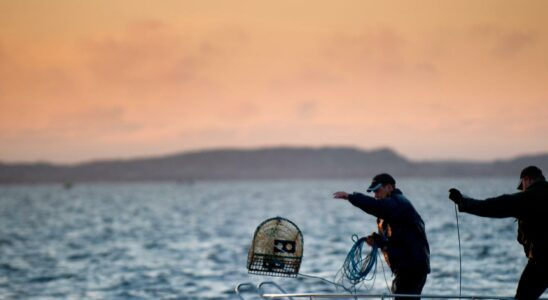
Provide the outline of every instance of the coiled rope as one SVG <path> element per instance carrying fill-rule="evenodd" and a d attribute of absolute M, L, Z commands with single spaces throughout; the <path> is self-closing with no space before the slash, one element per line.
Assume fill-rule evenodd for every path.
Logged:
<path fill-rule="evenodd" d="M 366 244 L 367 237 L 358 238 L 358 236 L 354 234 L 352 237 L 354 244 L 348 253 L 344 262 L 341 268 L 337 274 L 340 283 L 348 289 L 356 290 L 358 285 L 359 285 L 365 281 L 370 281 L 375 279 L 376 267 L 378 252 L 378 247 L 372 246 L 370 252 L 363 251 Z"/>
<path fill-rule="evenodd" d="M 337 282 L 334 282 L 321 277 L 298 273 L 299 276 L 318 279 L 342 288 L 350 293 L 357 292 L 358 286 L 366 281 L 370 281 L 375 279 L 377 257 L 379 254 L 378 247 L 374 246 L 371 247 L 371 251 L 367 253 L 363 250 L 367 239 L 366 237 L 359 238 L 355 233 L 352 237 L 354 244 L 349 251 L 343 264 L 335 276 Z"/>

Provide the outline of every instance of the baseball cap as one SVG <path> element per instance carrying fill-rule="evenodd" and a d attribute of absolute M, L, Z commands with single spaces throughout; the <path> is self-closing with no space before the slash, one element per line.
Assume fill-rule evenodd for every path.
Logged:
<path fill-rule="evenodd" d="M 367 192 L 374 192 L 384 185 L 389 184 L 395 185 L 396 183 L 395 179 L 390 175 L 386 173 L 383 173 L 376 175 L 373 179 L 370 185 L 367 190 Z"/>
<path fill-rule="evenodd" d="M 534 179 L 539 178 L 544 178 L 541 169 L 535 166 L 528 166 L 521 171 L 520 178 L 520 182 L 517 188 L 518 190 L 522 190 L 523 186 L 522 185 L 521 179 L 525 177 L 529 177 Z"/>

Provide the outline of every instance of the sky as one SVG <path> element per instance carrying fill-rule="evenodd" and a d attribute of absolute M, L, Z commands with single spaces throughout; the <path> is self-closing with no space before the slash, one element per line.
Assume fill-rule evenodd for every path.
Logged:
<path fill-rule="evenodd" d="M 367 150 L 389 147 L 411 160 L 474 160 L 486 161 L 548 152 L 548 1 L 468 0 L 453 1 L 285 0 L 268 1 L 104 0 L 85 1 L 63 0 L 0 0 L 0 162 L 32 162 L 75 163 L 93 160 L 145 157 L 216 148 L 257 148 L 281 146 L 333 147 L 346 146 Z"/>

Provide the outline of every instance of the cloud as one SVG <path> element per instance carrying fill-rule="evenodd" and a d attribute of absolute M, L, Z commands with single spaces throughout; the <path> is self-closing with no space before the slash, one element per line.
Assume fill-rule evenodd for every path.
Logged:
<path fill-rule="evenodd" d="M 431 80 L 436 80 L 440 78 L 441 72 L 438 67 L 436 67 L 434 63 L 426 61 L 421 61 L 423 62 L 418 62 L 414 67 L 414 71 L 418 74 L 420 74 L 422 78 L 427 78 Z"/>
<path fill-rule="evenodd" d="M 136 134 L 144 126 L 138 122 L 126 120 L 125 115 L 125 111 L 122 107 L 92 106 L 75 110 L 65 111 L 50 111 L 44 116 L 45 120 L 30 126 L 21 126 L 13 130 L 9 130 L 0 131 L 0 138 L 5 139 L 14 139 L 18 136 L 34 139 L 65 140 L 67 141 L 84 137 L 90 141 L 105 138 L 130 134 Z"/>
<path fill-rule="evenodd" d="M 511 58 L 519 54 L 524 51 L 529 47 L 533 46 L 537 39 L 536 35 L 530 32 L 506 32 L 497 38 L 493 49 L 493 53 L 501 58 Z"/>
<path fill-rule="evenodd" d="M 402 84 L 415 84 L 420 85 L 436 83 L 443 74 L 438 62 L 444 58 L 443 47 L 437 45 L 429 47 L 422 42 L 423 38 L 413 37 L 399 29 L 387 27 L 378 29 L 366 28 L 360 33 L 355 35 L 339 34 L 331 39 L 325 46 L 325 60 L 330 61 L 330 66 L 337 66 L 330 71 L 345 81 L 359 81 L 369 84 L 371 89 L 385 89 L 386 85 L 396 87 Z M 438 51 L 437 56 L 432 56 L 432 51 Z"/>
<path fill-rule="evenodd" d="M 355 36 L 343 35 L 336 36 L 332 41 L 332 45 L 327 45 L 327 57 L 344 63 L 344 68 L 358 69 L 370 73 L 380 72 L 387 73 L 395 73 L 401 71 L 405 68 L 405 61 L 404 54 L 405 48 L 408 44 L 407 39 L 402 34 L 395 30 L 390 28 L 384 28 L 376 30 L 367 30 L 360 34 Z"/>
<path fill-rule="evenodd" d="M 7 79 L 8 75 L 8 59 L 3 46 L 2 40 L 0 37 L 0 103 L 1 103 L 4 97 L 6 89 L 5 84 L 5 79 Z"/>
<path fill-rule="evenodd" d="M 283 93 L 296 95 L 296 97 L 309 97 L 319 90 L 324 90 L 344 83 L 344 76 L 335 70 L 328 64 L 324 61 L 318 59 L 315 66 L 311 67 L 308 65 L 297 65 L 287 69 L 286 73 L 274 76 L 273 78 L 269 79 L 269 88 L 275 93 L 283 92 Z"/>
<path fill-rule="evenodd" d="M 10 88 L 13 83 L 13 77 L 20 76 L 16 70 L 16 63 L 14 58 L 11 54 L 6 45 L 9 44 L 5 42 L 1 35 L 0 38 L 0 96 L 6 93 Z M 5 99 L 0 98 L 0 102 Z"/>
<path fill-rule="evenodd" d="M 68 136 L 76 136 L 80 135 L 91 136 L 99 136 L 107 132 L 111 135 L 134 133 L 142 129 L 143 125 L 132 121 L 125 120 L 125 108 L 118 106 L 93 106 L 91 107 L 82 109 L 79 111 L 54 115 L 50 119 L 49 128 L 46 132 L 52 132 Z"/>
<path fill-rule="evenodd" d="M 529 48 L 533 48 L 539 39 L 538 33 L 532 29 L 522 29 L 524 30 L 509 29 L 499 25 L 489 24 L 477 24 L 479 25 L 472 26 L 467 30 L 465 30 L 465 40 L 462 42 L 466 45 L 486 51 L 485 55 L 494 56 L 503 59 L 511 59 L 525 51 Z"/>
<path fill-rule="evenodd" d="M 82 91 L 78 75 L 73 73 L 74 69 L 54 60 L 41 60 L 33 56 L 28 48 L 10 45 L 1 49 L 0 60 L 0 104 L 2 108 L 0 112 L 0 134 L 5 135 L 7 134 L 40 130 L 47 126 L 48 118 L 52 114 L 79 106 L 82 99 Z"/>
<path fill-rule="evenodd" d="M 3 40 L 0 36 L 0 75 L 3 70 L 4 72 L 5 65 L 7 61 L 6 53 L 4 48 L 3 41 Z"/>
<path fill-rule="evenodd" d="M 180 132 L 177 136 L 178 140 L 173 140 L 173 144 L 174 144 L 182 148 L 191 149 L 198 149 L 216 147 L 237 146 L 238 144 L 237 140 L 239 131 L 231 128 L 206 127 L 201 129 L 186 129 Z"/>
<path fill-rule="evenodd" d="M 231 110 L 225 110 L 221 116 L 227 120 L 232 122 L 237 121 L 235 122 L 247 121 L 253 119 L 262 114 L 262 111 L 260 106 L 254 103 L 248 102 L 247 101 L 242 103 L 234 103 Z"/>
<path fill-rule="evenodd" d="M 257 14 L 234 21 L 232 12 L 209 8 L 213 15 L 208 15 L 205 10 L 189 11 L 188 18 L 136 20 L 135 15 L 83 31 L 75 27 L 69 32 L 52 32 L 38 39 L 16 39 L 10 35 L 0 36 L 0 136 L 17 136 L 22 145 L 32 145 L 31 140 L 50 141 L 53 155 L 57 148 L 74 146 L 78 138 L 84 137 L 87 145 L 106 150 L 117 144 L 122 154 L 128 144 L 133 152 L 230 145 L 252 146 L 257 144 L 294 143 L 326 144 L 335 143 L 400 143 L 394 139 L 409 139 L 409 143 L 441 139 L 447 131 L 465 139 L 466 134 L 480 136 L 511 131 L 517 123 L 530 124 L 530 128 L 545 128 L 545 122 L 531 120 L 546 115 L 545 110 L 524 108 L 543 106 L 546 71 L 545 41 L 540 29 L 510 22 L 480 26 L 472 25 L 477 21 L 451 14 L 450 21 L 439 15 L 432 21 L 409 22 L 406 18 L 391 19 L 392 15 L 352 19 L 346 14 L 335 17 L 330 9 L 325 12 L 333 20 L 311 15 L 279 24 L 279 20 Z M 533 99 L 521 106 L 512 104 L 518 100 Z M 116 26 L 133 19 L 121 30 Z M 424 142 L 424 154 L 432 143 Z M 510 140 L 508 135 L 499 139 Z"/>
<path fill-rule="evenodd" d="M 296 116 L 299 118 L 309 118 L 313 116 L 317 107 L 317 102 L 313 101 L 303 101 L 296 104 Z"/>
<path fill-rule="evenodd" d="M 234 89 L 230 82 L 234 80 L 241 80 L 235 71 L 239 66 L 235 64 L 233 56 L 242 57 L 238 50 L 248 41 L 245 32 L 235 27 L 229 27 L 195 32 L 188 28 L 179 28 L 174 24 L 151 20 L 130 23 L 124 31 L 89 40 L 81 46 L 85 55 L 85 67 L 90 78 L 90 85 L 96 88 L 92 97 L 103 99 L 98 101 L 114 101 L 121 104 L 137 107 L 145 102 L 152 113 L 163 116 L 180 117 L 175 114 L 192 114 L 197 118 L 209 112 L 207 106 L 217 105 L 224 99 L 226 90 Z"/>
<path fill-rule="evenodd" d="M 119 36 L 111 36 L 89 42 L 85 46 L 85 50 L 88 56 L 88 66 L 95 79 L 102 84 L 115 87 L 136 89 L 141 92 L 161 87 L 177 88 L 177 86 L 188 84 L 197 79 L 200 66 L 205 63 L 200 57 L 206 50 L 193 48 L 174 28 L 164 23 L 155 21 L 143 21 L 130 24 L 125 32 Z"/>

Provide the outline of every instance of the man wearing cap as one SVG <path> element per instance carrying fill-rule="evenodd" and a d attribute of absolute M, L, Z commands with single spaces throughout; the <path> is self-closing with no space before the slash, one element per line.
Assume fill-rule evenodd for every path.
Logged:
<path fill-rule="evenodd" d="M 390 174 L 383 173 L 375 176 L 366 192 L 374 192 L 375 198 L 356 192 L 351 194 L 341 191 L 334 193 L 334 199 L 345 199 L 355 206 L 372 215 L 377 217 L 378 233 L 374 233 L 367 238 L 368 244 L 377 246 L 382 250 L 387 262 L 395 276 L 392 285 L 392 292 L 396 294 L 413 294 L 420 295 L 425 284 L 427 275 L 430 271 L 430 265 L 429 261 L 430 253 L 423 220 L 409 201 L 396 186 L 395 180 Z M 418 298 L 399 298 L 404 299 L 420 299 Z"/>
<path fill-rule="evenodd" d="M 518 189 L 522 191 L 509 195 L 503 195 L 483 200 L 477 200 L 462 195 L 460 191 L 453 188 L 449 190 L 449 198 L 458 205 L 459 211 L 468 213 L 483 217 L 500 218 L 512 217 L 517 218 L 518 224 L 517 240 L 523 247 L 528 260 L 527 264 L 520 277 L 515 297 L 517 299 L 538 299 L 548 287 L 548 185 L 541 170 L 535 166 L 528 166 L 521 171 Z"/>

